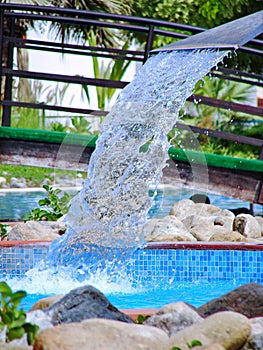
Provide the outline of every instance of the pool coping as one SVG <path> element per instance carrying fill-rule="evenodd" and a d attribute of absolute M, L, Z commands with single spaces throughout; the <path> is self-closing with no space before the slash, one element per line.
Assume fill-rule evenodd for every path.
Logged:
<path fill-rule="evenodd" d="M 149 250 L 160 249 L 170 249 L 177 250 L 181 249 L 188 250 L 240 250 L 244 250 L 263 251 L 263 243 L 254 243 L 220 242 L 170 242 L 166 241 L 164 242 L 148 242 L 144 248 L 138 248 L 144 250 L 151 249 Z M 10 241 L 0 241 L 0 247 L 6 248 L 27 246 L 48 247 L 52 242 L 52 240 L 14 240 Z"/>

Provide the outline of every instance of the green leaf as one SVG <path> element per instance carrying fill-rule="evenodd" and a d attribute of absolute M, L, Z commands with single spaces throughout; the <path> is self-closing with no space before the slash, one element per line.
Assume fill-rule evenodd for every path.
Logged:
<path fill-rule="evenodd" d="M 49 199 L 46 198 L 44 199 L 39 200 L 38 204 L 41 206 L 49 205 L 51 203 Z"/>
<path fill-rule="evenodd" d="M 8 285 L 6 282 L 0 282 L 0 293 L 6 295 L 6 296 L 10 296 L 12 294 L 12 290 Z"/>
<path fill-rule="evenodd" d="M 48 185 L 43 185 L 43 188 L 48 192 L 53 188 Z"/>
<path fill-rule="evenodd" d="M 7 325 L 10 325 L 13 321 L 12 312 L 11 314 L 9 313 L 1 313 L 1 318 L 3 323 Z"/>
<path fill-rule="evenodd" d="M 25 333 L 25 331 L 23 327 L 18 327 L 16 328 L 8 329 L 7 333 L 7 337 L 8 341 L 11 341 L 15 339 L 19 339 L 22 338 Z"/>
<path fill-rule="evenodd" d="M 39 326 L 34 324 L 29 323 L 25 323 L 23 327 L 24 327 L 24 329 L 27 334 L 27 341 L 29 345 L 33 345 L 37 334 L 39 329 Z"/>
<path fill-rule="evenodd" d="M 15 306 L 18 306 L 20 304 L 21 300 L 27 296 L 27 293 L 24 291 L 20 290 L 14 293 L 10 296 L 10 299 Z"/>
<path fill-rule="evenodd" d="M 190 342 L 186 344 L 189 346 L 187 347 L 192 348 L 196 346 L 202 346 L 202 343 L 198 340 L 195 339 Z"/>
<path fill-rule="evenodd" d="M 22 327 L 24 325 L 26 317 L 24 315 L 20 315 L 22 316 L 18 319 L 13 321 L 9 327 L 9 329 L 13 329 L 15 328 Z"/>

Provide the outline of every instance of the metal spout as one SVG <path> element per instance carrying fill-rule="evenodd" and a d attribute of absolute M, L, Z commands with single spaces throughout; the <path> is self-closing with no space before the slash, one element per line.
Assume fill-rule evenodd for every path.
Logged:
<path fill-rule="evenodd" d="M 232 49 L 236 50 L 243 45 L 252 39 L 263 33 L 263 10 L 255 13 L 211 29 L 205 31 L 168 45 L 151 51 L 150 54 L 154 54 L 163 51 L 183 50 L 204 49 L 208 48 L 215 49 Z"/>

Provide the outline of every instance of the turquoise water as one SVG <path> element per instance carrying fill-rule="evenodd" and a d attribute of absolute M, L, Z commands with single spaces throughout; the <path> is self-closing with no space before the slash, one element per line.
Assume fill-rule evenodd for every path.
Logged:
<path fill-rule="evenodd" d="M 38 206 L 38 201 L 44 197 L 46 192 L 44 191 L 21 191 L 17 190 L 12 192 L 4 191 L 0 191 L 0 221 L 15 221 L 24 219 L 25 215 Z M 194 193 L 192 191 L 181 189 L 168 189 L 164 191 L 160 190 L 155 198 L 154 205 L 150 211 L 150 216 L 156 216 L 160 217 L 168 214 L 173 204 L 179 200 L 188 198 Z M 240 200 L 207 193 L 212 204 L 223 209 L 232 209 L 240 207 L 245 207 L 249 209 L 250 203 L 241 201 Z M 263 206 L 259 205 L 254 205 L 255 215 L 263 215 Z"/>
<path fill-rule="evenodd" d="M 178 249 L 144 249 L 136 251 L 131 259 L 124 263 L 111 273 L 106 269 L 98 270 L 92 273 L 83 268 L 79 277 L 71 276 L 67 269 L 62 269 L 55 274 L 51 271 L 34 268 L 16 277 L 12 277 L 12 272 L 4 277 L 13 290 L 25 289 L 29 295 L 25 301 L 24 307 L 28 309 L 33 305 L 35 301 L 49 295 L 64 294 L 75 288 L 88 284 L 92 285 L 104 293 L 117 308 L 158 308 L 169 303 L 177 301 L 184 301 L 197 307 L 236 288 L 241 285 L 252 282 L 263 284 L 263 250 L 250 250 Z"/>
<path fill-rule="evenodd" d="M 216 298 L 221 296 L 242 285 L 248 282 L 242 279 L 238 280 L 222 280 L 208 281 L 198 280 L 189 282 L 176 282 L 169 286 L 165 285 L 153 288 L 149 286 L 140 290 L 139 287 L 136 291 L 128 293 L 126 292 L 105 293 L 105 295 L 114 306 L 120 309 L 136 309 L 155 308 L 159 308 L 170 303 L 181 301 L 188 303 L 196 307 L 198 307 Z M 28 311 L 33 306 L 35 302 L 42 298 L 48 297 L 46 295 L 28 295 L 24 300 L 21 306 Z"/>

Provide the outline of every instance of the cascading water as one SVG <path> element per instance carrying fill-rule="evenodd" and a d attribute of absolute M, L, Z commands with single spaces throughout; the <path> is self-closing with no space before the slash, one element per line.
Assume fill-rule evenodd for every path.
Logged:
<path fill-rule="evenodd" d="M 61 239 L 55 241 L 51 246 L 49 254 L 49 265 L 69 265 L 78 269 L 86 265 L 95 265 L 104 260 L 110 261 L 115 259 L 119 262 L 119 254 L 127 256 L 136 249 L 144 244 L 144 236 L 143 227 L 147 220 L 148 212 L 153 202 L 153 197 L 149 197 L 149 187 L 157 189 L 168 157 L 169 144 L 167 140 L 167 134 L 176 122 L 179 111 L 183 106 L 187 97 L 191 94 L 196 82 L 204 77 L 212 67 L 216 66 L 227 53 L 213 50 L 188 50 L 182 51 L 163 52 L 149 58 L 131 83 L 123 90 L 114 106 L 103 122 L 95 150 L 90 160 L 87 179 L 80 193 L 73 199 L 71 208 L 66 218 L 68 229 Z"/>

